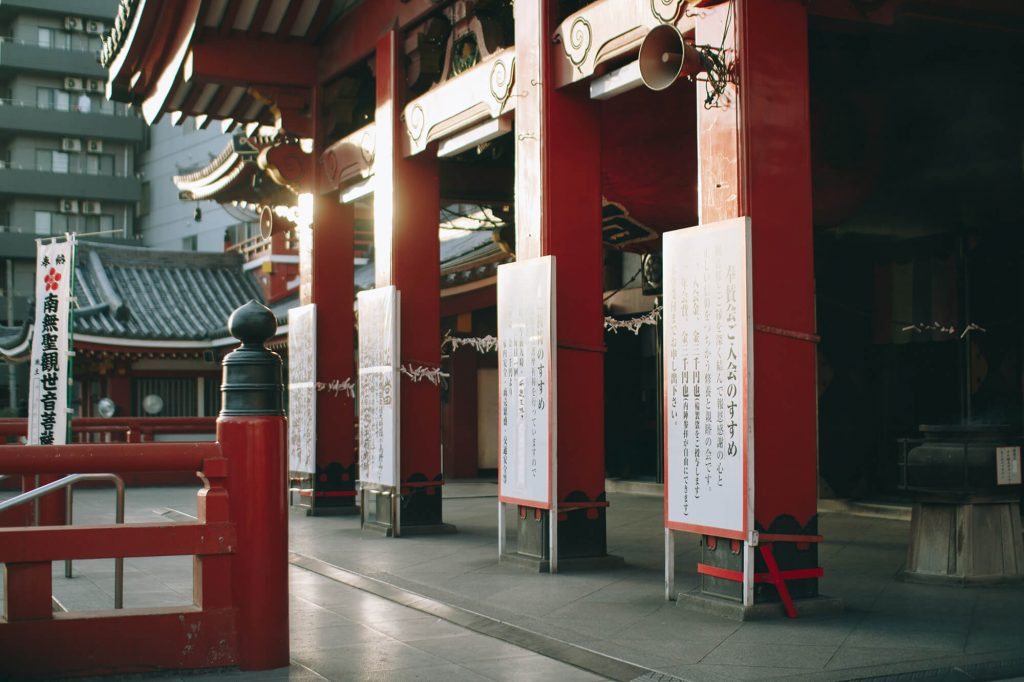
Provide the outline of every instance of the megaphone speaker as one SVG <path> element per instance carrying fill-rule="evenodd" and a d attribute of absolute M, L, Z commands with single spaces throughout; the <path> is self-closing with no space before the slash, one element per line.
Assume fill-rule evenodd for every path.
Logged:
<path fill-rule="evenodd" d="M 260 229 L 261 237 L 265 240 L 270 239 L 274 233 L 274 222 L 275 224 L 273 209 L 269 206 L 264 206 L 260 213 Z"/>
<path fill-rule="evenodd" d="M 671 24 L 662 24 L 650 30 L 641 45 L 638 58 L 641 79 L 649 89 L 659 91 L 667 88 L 680 78 L 697 73 L 701 68 L 700 55 L 693 46 L 686 43 L 678 30 Z"/>

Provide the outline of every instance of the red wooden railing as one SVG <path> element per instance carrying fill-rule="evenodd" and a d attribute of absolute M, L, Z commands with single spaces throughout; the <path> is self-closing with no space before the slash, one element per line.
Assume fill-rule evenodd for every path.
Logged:
<path fill-rule="evenodd" d="M 197 436 L 196 440 L 207 440 L 213 436 L 216 430 L 216 417 L 115 417 L 111 418 L 79 417 L 72 420 L 72 438 L 74 442 L 150 442 L 164 435 Z M 196 483 L 195 473 L 191 471 L 174 471 L 144 470 L 131 472 L 125 471 L 109 472 L 120 474 L 128 486 L 155 485 L 192 485 Z M 27 432 L 27 418 L 2 418 L 0 422 L 0 443 L 13 438 L 24 438 Z M 63 501 L 57 496 L 49 496 L 40 503 L 44 521 L 56 524 L 64 516 Z M 0 526 L 27 525 L 30 517 L 30 509 L 25 507 L 0 513 Z M 28 490 L 36 486 L 34 476 L 22 479 L 13 476 L 0 482 L 0 490 Z M 46 478 L 39 482 L 44 483 L 54 479 Z M 87 482 L 82 487 L 92 487 Z"/>
<path fill-rule="evenodd" d="M 96 472 L 197 472 L 204 486 L 198 493 L 196 523 L 138 523 L 101 526 L 60 526 L 63 517 L 40 516 L 49 526 L 0 528 L 0 561 L 5 567 L 5 586 L 0 625 L 0 677 L 37 678 L 228 667 L 260 671 L 289 665 L 286 469 L 286 422 L 281 405 L 281 361 L 263 346 L 276 327 L 272 312 L 253 301 L 235 310 L 227 324 L 243 345 L 225 357 L 221 415 L 216 422 L 216 442 L 77 443 L 68 445 L 0 445 L 0 474 L 37 478 Z M 133 609 L 129 599 L 120 610 L 52 613 L 52 561 L 171 556 L 193 555 L 193 605 L 186 607 Z M 117 419 L 103 423 L 78 419 L 77 429 L 129 429 L 124 433 L 143 433 L 141 426 Z"/>
<path fill-rule="evenodd" d="M 243 669 L 263 669 L 288 665 L 287 578 L 287 519 L 284 504 L 284 419 L 280 417 L 237 417 L 220 419 L 217 443 L 95 443 L 58 446 L 0 445 L 0 472 L 17 475 L 190 470 L 198 472 L 204 484 L 197 497 L 197 523 L 155 523 L 100 526 L 0 528 L 0 561 L 7 571 L 0 631 L 0 665 L 6 675 L 39 677 L 61 675 L 145 672 L 158 670 L 239 666 Z M 174 555 L 194 555 L 194 605 L 182 608 L 132 609 L 129 601 L 121 611 L 52 613 L 52 561 Z M 260 506 L 271 511 L 251 511 Z"/>
<path fill-rule="evenodd" d="M 76 442 L 88 442 L 98 435 L 104 440 L 130 442 L 144 442 L 153 440 L 155 436 L 167 434 L 189 434 L 193 435 L 214 434 L 216 426 L 216 417 L 116 417 L 110 418 L 88 417 L 78 417 L 71 420 L 72 434 Z M 26 435 L 27 427 L 27 420 L 23 418 L 0 418 L 0 438 L 22 437 Z"/>

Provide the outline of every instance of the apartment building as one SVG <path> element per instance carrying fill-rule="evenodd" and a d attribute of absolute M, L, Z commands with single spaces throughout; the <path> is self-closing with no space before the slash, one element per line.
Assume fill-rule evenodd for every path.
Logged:
<path fill-rule="evenodd" d="M 33 286 L 35 238 L 69 232 L 136 244 L 139 214 L 147 211 L 135 160 L 145 138 L 145 124 L 130 107 L 105 99 L 106 73 L 97 60 L 102 35 L 109 29 L 117 10 L 118 0 L 0 0 L 0 290 L 0 320 L 7 326 L 19 325 L 25 318 Z M 0 408 L 14 407 L 25 394 L 25 382 L 18 379 L 25 367 L 0 372 Z"/>

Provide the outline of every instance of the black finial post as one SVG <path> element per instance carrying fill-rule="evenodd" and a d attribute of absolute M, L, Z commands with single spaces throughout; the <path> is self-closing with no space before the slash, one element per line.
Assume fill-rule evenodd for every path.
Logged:
<path fill-rule="evenodd" d="M 222 362 L 223 371 L 221 392 L 222 396 L 221 417 L 269 415 L 283 416 L 281 359 L 277 354 L 264 348 L 264 344 L 276 331 L 276 318 L 268 308 L 253 299 L 232 312 L 228 322 L 230 334 L 242 342 L 241 346 L 227 355 Z"/>

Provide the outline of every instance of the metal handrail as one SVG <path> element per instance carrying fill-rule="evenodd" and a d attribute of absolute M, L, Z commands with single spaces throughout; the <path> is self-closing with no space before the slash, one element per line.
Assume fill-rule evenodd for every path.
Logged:
<path fill-rule="evenodd" d="M 71 526 L 73 513 L 73 485 L 79 482 L 86 481 L 106 480 L 114 482 L 116 490 L 115 524 L 124 524 L 124 510 L 125 488 L 124 481 L 120 476 L 110 473 L 80 473 L 65 476 L 60 479 L 25 492 L 0 503 L 0 513 L 24 503 L 36 500 L 52 492 L 66 488 L 66 523 Z M 123 557 L 116 557 L 115 562 L 114 609 L 123 609 L 123 589 L 124 561 Z M 65 577 L 72 578 L 72 569 L 71 560 L 65 560 Z"/>

